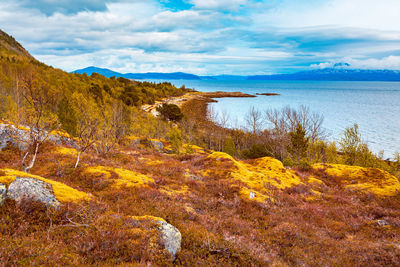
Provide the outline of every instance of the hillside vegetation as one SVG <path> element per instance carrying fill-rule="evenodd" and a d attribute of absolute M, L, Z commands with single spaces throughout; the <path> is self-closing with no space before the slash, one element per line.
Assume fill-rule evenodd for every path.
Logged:
<path fill-rule="evenodd" d="M 273 135 L 258 129 L 256 123 L 247 130 L 228 130 L 201 117 L 199 111 L 205 104 L 183 107 L 184 118 L 175 107 L 165 106 L 163 117 L 155 117 L 140 110 L 140 105 L 156 103 L 164 97 L 179 96 L 189 91 L 169 84 L 140 83 L 124 79 L 107 78 L 96 74 L 90 76 L 66 73 L 37 62 L 12 37 L 0 32 L 0 97 L 1 101 L 0 144 L 0 264 L 6 266 L 176 266 L 400 266 L 400 186 L 395 161 L 387 165 L 391 172 L 377 168 L 357 166 L 376 158 L 362 159 L 362 145 L 339 155 L 336 149 L 328 149 L 316 139 L 311 141 L 300 126 L 276 136 L 280 140 L 262 139 Z"/>

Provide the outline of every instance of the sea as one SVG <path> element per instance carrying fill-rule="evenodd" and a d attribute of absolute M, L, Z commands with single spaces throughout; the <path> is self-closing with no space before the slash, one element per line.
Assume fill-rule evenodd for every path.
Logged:
<path fill-rule="evenodd" d="M 303 105 L 309 108 L 311 112 L 322 114 L 324 118 L 323 126 L 326 133 L 326 140 L 339 141 L 346 127 L 358 124 L 363 141 L 367 143 L 370 149 L 375 153 L 383 152 L 385 158 L 392 158 L 396 151 L 400 152 L 400 82 L 370 82 L 342 81 L 249 81 L 245 80 L 233 81 L 211 80 L 169 80 L 173 84 L 179 87 L 184 85 L 188 88 L 206 92 L 217 91 L 233 92 L 238 91 L 250 94 L 263 93 L 275 93 L 279 96 L 265 96 L 261 95 L 254 98 L 225 98 L 217 99 L 218 103 L 211 103 L 209 107 L 217 114 L 227 114 L 229 118 L 229 126 L 238 128 L 245 127 L 245 115 L 252 107 L 263 112 L 269 109 L 280 109 L 287 106 L 297 108 Z M 159 79 L 151 81 L 161 82 Z"/>

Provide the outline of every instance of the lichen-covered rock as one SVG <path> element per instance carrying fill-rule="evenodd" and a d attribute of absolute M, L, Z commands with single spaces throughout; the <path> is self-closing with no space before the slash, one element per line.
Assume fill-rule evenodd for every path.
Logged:
<path fill-rule="evenodd" d="M 19 149 L 19 150 L 24 151 L 28 149 L 29 143 L 29 134 L 30 128 L 23 126 L 19 126 L 17 127 L 11 124 L 0 124 L 0 150 L 2 150 L 8 146 L 8 144 Z M 65 133 L 58 131 L 53 131 L 48 134 L 45 132 L 42 137 L 43 141 L 46 137 L 46 140 L 59 145 L 69 145 L 75 147 L 77 146 L 76 142 L 72 139 Z"/>
<path fill-rule="evenodd" d="M 44 182 L 36 179 L 30 178 L 17 177 L 8 187 L 7 198 L 14 200 L 18 202 L 24 199 L 31 199 L 45 204 L 48 206 L 59 207 L 60 203 L 54 195 L 53 190 L 51 185 Z"/>
<path fill-rule="evenodd" d="M 6 197 L 7 189 L 6 191 L 6 186 L 1 183 L 0 184 L 0 206 L 2 206 L 2 204 L 3 204 Z"/>
<path fill-rule="evenodd" d="M 11 169 L 0 169 L 0 183 L 4 184 L 10 188 L 11 184 L 18 178 L 29 179 L 38 181 L 44 183 L 50 190 L 59 202 L 63 203 L 66 202 L 71 202 L 78 203 L 82 201 L 89 200 L 93 197 L 92 196 L 84 192 L 74 189 L 63 183 L 41 177 L 41 176 L 31 174 Z"/>
<path fill-rule="evenodd" d="M 162 142 L 158 140 L 150 140 L 152 147 L 158 150 L 159 151 L 160 151 L 164 150 L 164 146 Z"/>
<path fill-rule="evenodd" d="M 176 254 L 180 251 L 181 247 L 181 238 L 182 240 L 181 234 L 178 229 L 161 218 L 150 216 L 134 216 L 130 218 L 132 218 L 135 223 L 142 223 L 150 221 L 158 225 L 158 230 L 160 233 L 160 239 L 161 243 L 171 256 L 171 260 L 175 260 Z"/>
<path fill-rule="evenodd" d="M 165 249 L 169 252 L 173 259 L 175 259 L 176 255 L 179 251 L 181 247 L 181 234 L 178 229 L 164 221 L 158 221 L 159 226 L 160 225 L 159 229 L 161 233 L 161 238 L 163 242 Z"/>
<path fill-rule="evenodd" d="M 13 125 L 7 124 L 0 124 L 0 150 L 2 150 L 8 146 L 8 144 L 10 144 L 15 147 L 21 150 L 21 151 L 25 151 L 28 147 L 28 138 L 29 140 L 28 132 L 22 129 L 17 128 Z"/>

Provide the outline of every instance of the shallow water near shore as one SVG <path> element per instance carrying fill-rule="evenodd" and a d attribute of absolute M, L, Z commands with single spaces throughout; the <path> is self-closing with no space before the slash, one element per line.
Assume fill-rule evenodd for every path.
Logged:
<path fill-rule="evenodd" d="M 323 125 L 328 135 L 327 140 L 338 140 L 346 127 L 358 123 L 364 140 L 375 153 L 384 150 L 385 157 L 392 158 L 395 151 L 400 151 L 400 82 L 354 82 L 332 81 L 215 81 L 193 80 L 175 80 L 170 82 L 178 87 L 184 85 L 189 88 L 207 92 L 214 91 L 239 91 L 250 94 L 263 93 L 276 93 L 280 96 L 266 96 L 260 95 L 255 98 L 226 98 L 218 99 L 218 103 L 211 103 L 210 106 L 218 113 L 225 112 L 229 114 L 231 127 L 240 127 L 245 125 L 244 117 L 249 108 L 253 106 L 262 111 L 272 108 L 281 108 L 286 106 L 297 107 L 301 105 L 308 106 L 311 111 L 323 114 L 324 118 Z"/>

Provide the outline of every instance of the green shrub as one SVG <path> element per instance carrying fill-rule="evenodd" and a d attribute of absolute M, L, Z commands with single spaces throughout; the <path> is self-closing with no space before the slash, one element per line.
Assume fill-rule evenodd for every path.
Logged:
<path fill-rule="evenodd" d="M 184 116 L 180 109 L 177 105 L 173 104 L 166 104 L 164 103 L 163 105 L 157 108 L 157 110 L 161 115 L 164 119 L 176 122 L 182 120 L 182 119 Z"/>
<path fill-rule="evenodd" d="M 267 151 L 266 147 L 262 144 L 253 144 L 250 148 L 242 151 L 242 157 L 246 159 L 252 159 L 264 157 L 269 156 L 271 156 L 269 152 Z"/>
<path fill-rule="evenodd" d="M 235 156 L 236 152 L 236 148 L 232 138 L 230 136 L 226 138 L 224 144 L 223 148 L 223 152 L 224 152 L 232 156 Z"/>
<path fill-rule="evenodd" d="M 284 166 L 291 167 L 295 165 L 295 163 L 291 157 L 289 156 L 285 158 L 282 163 L 283 163 Z"/>
<path fill-rule="evenodd" d="M 306 158 L 302 158 L 299 162 L 297 166 L 301 169 L 301 170 L 306 171 L 310 170 L 312 167 L 311 165 Z"/>
<path fill-rule="evenodd" d="M 171 143 L 172 152 L 178 154 L 182 151 L 181 150 L 183 142 L 183 138 L 180 130 L 176 127 L 175 127 L 171 129 L 171 130 L 167 135 L 168 138 Z"/>

